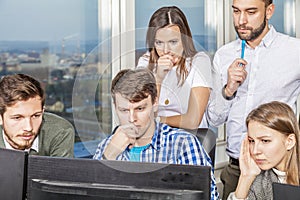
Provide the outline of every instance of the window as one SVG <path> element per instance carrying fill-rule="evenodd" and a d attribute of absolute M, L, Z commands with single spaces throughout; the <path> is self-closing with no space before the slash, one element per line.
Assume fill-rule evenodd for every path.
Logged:
<path fill-rule="evenodd" d="M 136 56 L 137 58 L 146 51 L 146 45 L 145 40 L 148 23 L 152 14 L 158 9 L 163 6 L 176 6 L 180 8 L 184 13 L 187 18 L 193 37 L 194 42 L 198 51 L 203 50 L 211 54 L 215 52 L 217 48 L 217 30 L 216 15 L 215 15 L 217 7 L 216 6 L 216 1 L 208 0 L 177 1 L 171 0 L 165 1 L 135 1 L 135 21 L 136 35 L 135 39 L 136 45 Z"/>
<path fill-rule="evenodd" d="M 112 111 L 110 93 L 110 85 L 111 79 L 121 68 L 134 67 L 136 61 L 146 50 L 145 40 L 148 21 L 153 12 L 160 7 L 167 5 L 175 5 L 182 9 L 188 19 L 196 46 L 198 50 L 204 50 L 212 56 L 218 47 L 234 39 L 236 35 L 231 22 L 231 1 L 213 0 L 192 0 L 188 1 L 172 0 L 159 1 L 129 0 L 124 1 L 104 0 L 29 0 L 25 1 L 19 0 L 0 0 L 0 76 L 12 73 L 25 73 L 33 76 L 42 82 L 47 94 L 46 105 L 46 110 L 57 114 L 71 121 L 76 129 L 76 135 L 75 148 L 80 151 L 87 150 L 85 155 L 92 154 L 100 140 L 112 131 L 116 121 Z M 276 10 L 271 22 L 278 31 L 299 37 L 300 24 L 296 19 L 299 14 L 299 1 L 293 0 L 280 1 L 274 0 Z M 224 130 L 219 128 L 219 140 L 225 140 Z"/>
<path fill-rule="evenodd" d="M 296 3 L 295 0 L 288 0 L 282 1 L 278 0 L 274 0 L 275 8 L 275 12 L 270 21 L 270 24 L 273 24 L 278 32 L 279 32 L 285 33 L 291 36 L 296 36 L 296 16 L 296 11 L 295 7 Z"/>
<path fill-rule="evenodd" d="M 26 73 L 36 78 L 41 81 L 46 91 L 46 111 L 55 113 L 67 119 L 72 122 L 76 129 L 76 137 L 75 142 L 97 140 L 104 136 L 100 133 L 106 134 L 111 132 L 111 106 L 109 92 L 111 77 L 111 69 L 110 65 L 111 55 L 111 40 L 107 39 L 111 36 L 111 1 L 85 0 L 67 0 L 63 1 L 57 0 L 46 1 L 32 0 L 25 1 L 19 0 L 2 0 L 0 3 L 0 26 L 2 27 L 0 33 L 0 64 L 1 76 L 6 74 L 17 73 Z M 78 146 L 78 150 L 83 146 Z"/>

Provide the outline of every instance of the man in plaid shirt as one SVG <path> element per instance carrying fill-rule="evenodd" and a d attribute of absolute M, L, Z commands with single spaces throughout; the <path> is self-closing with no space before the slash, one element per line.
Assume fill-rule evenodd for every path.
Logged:
<path fill-rule="evenodd" d="M 112 81 L 111 92 L 114 103 L 117 116 L 120 124 L 109 137 L 100 142 L 93 159 L 123 160 L 124 161 L 151 162 L 177 164 L 202 165 L 211 167 L 211 200 L 218 199 L 218 194 L 211 160 L 196 136 L 181 129 L 171 127 L 167 125 L 155 121 L 155 113 L 158 108 L 157 88 L 154 75 L 147 69 L 140 69 L 132 70 L 128 69 L 120 71 Z"/>

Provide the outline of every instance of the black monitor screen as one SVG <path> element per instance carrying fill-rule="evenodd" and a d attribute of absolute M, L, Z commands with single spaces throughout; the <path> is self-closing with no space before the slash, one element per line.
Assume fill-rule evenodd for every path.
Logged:
<path fill-rule="evenodd" d="M 0 148 L 0 199 L 7 200 L 21 200 L 25 199 L 26 181 L 26 173 L 27 153 L 23 151 L 4 149 Z"/>
<path fill-rule="evenodd" d="M 176 190 L 170 189 L 148 188 L 137 188 L 139 187 L 111 184 L 84 183 L 71 182 L 42 180 L 34 179 L 32 181 L 32 185 L 31 200 L 46 200 L 50 199 L 61 200 L 71 199 L 74 200 L 109 200 L 118 199 L 122 200 L 133 199 L 176 199 L 199 200 L 204 199 L 204 194 L 202 191 L 190 190 Z"/>
<path fill-rule="evenodd" d="M 273 199 L 276 200 L 291 200 L 300 199 L 300 187 L 298 186 L 291 185 L 287 184 L 277 183 L 274 182 L 272 185 L 273 187 Z"/>
<path fill-rule="evenodd" d="M 45 200 L 54 199 L 64 199 L 62 200 L 77 199 L 206 199 L 210 199 L 210 167 L 204 166 L 178 165 L 170 164 L 148 163 L 117 161 L 110 161 L 106 160 L 102 161 L 86 159 L 78 159 L 58 158 L 34 156 L 29 156 L 28 163 L 28 200 L 36 200 L 41 199 Z"/>

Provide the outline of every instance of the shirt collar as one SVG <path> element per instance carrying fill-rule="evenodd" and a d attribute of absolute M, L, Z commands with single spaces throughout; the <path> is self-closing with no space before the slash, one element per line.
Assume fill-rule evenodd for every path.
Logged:
<path fill-rule="evenodd" d="M 151 144 L 150 144 L 153 148 L 158 150 L 159 148 L 160 150 L 160 146 L 158 141 L 159 139 L 158 137 L 161 130 L 159 129 L 161 129 L 161 125 L 163 124 L 160 123 L 155 121 L 156 126 L 153 137 L 152 138 Z"/>
<path fill-rule="evenodd" d="M 30 149 L 32 149 L 36 151 L 37 152 L 38 152 L 39 146 L 39 136 L 37 136 L 33 142 L 33 143 Z"/>
<path fill-rule="evenodd" d="M 286 172 L 278 170 L 279 169 L 273 168 L 272 169 L 276 175 L 283 177 L 281 176 L 286 176 Z"/>
<path fill-rule="evenodd" d="M 268 32 L 264 37 L 261 42 L 261 45 L 262 43 L 265 47 L 269 47 L 274 40 L 276 36 L 276 32 L 277 33 L 275 29 L 272 25 L 269 25 L 269 30 Z"/>
<path fill-rule="evenodd" d="M 29 152 L 30 150 L 31 149 L 37 152 L 38 152 L 39 142 L 39 140 L 38 135 L 34 140 L 32 145 L 30 149 L 25 149 L 24 151 L 28 151 Z M 2 130 L 2 135 L 4 143 L 6 149 L 15 149 L 6 141 L 5 137 L 4 130 Z"/>
<path fill-rule="evenodd" d="M 286 172 L 280 171 L 274 168 L 272 168 L 273 172 L 276 174 L 278 179 L 280 183 L 286 183 L 286 177 L 287 179 Z"/>

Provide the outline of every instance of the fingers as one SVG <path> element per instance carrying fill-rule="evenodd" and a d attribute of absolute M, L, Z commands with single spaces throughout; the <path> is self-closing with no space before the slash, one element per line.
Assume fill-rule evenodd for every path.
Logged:
<path fill-rule="evenodd" d="M 240 159 L 240 164 L 241 174 L 249 176 L 256 176 L 262 171 L 256 163 L 254 159 L 251 155 L 250 150 L 250 143 L 248 139 L 248 136 L 246 135 L 242 142 L 240 156 L 239 161 Z"/>
<path fill-rule="evenodd" d="M 129 143 L 128 148 L 131 149 L 134 147 L 136 140 L 136 139 L 131 138 L 129 141 Z"/>
<path fill-rule="evenodd" d="M 248 64 L 246 60 L 239 58 L 237 58 L 234 62 L 234 64 L 238 66 L 238 67 L 245 66 Z"/>
<path fill-rule="evenodd" d="M 241 146 L 241 153 L 240 153 L 243 158 L 247 158 L 247 157 L 249 154 L 249 143 L 247 135 L 243 140 Z"/>
<path fill-rule="evenodd" d="M 127 137 L 132 138 L 136 138 L 137 136 L 138 131 L 137 127 L 133 124 L 126 124 L 124 125 L 123 125 L 119 127 L 127 136 Z"/>
<path fill-rule="evenodd" d="M 229 81 L 243 83 L 247 76 L 247 70 L 246 72 L 245 65 L 247 64 L 246 61 L 245 61 L 241 59 L 238 59 L 233 62 L 233 63 L 228 69 L 228 79 Z M 246 64 L 240 65 L 240 64 L 242 62 Z"/>
<path fill-rule="evenodd" d="M 229 89 L 229 93 L 233 94 L 238 88 L 245 80 L 247 77 L 247 72 L 245 68 L 247 63 L 245 60 L 241 59 L 236 59 L 230 66 L 228 69 L 227 89 L 228 91 Z"/>
<path fill-rule="evenodd" d="M 178 58 L 167 54 L 168 55 L 164 55 L 160 57 L 159 57 L 156 70 L 156 74 L 159 79 L 159 80 L 163 80 L 166 75 L 172 68 L 177 62 L 178 60 Z"/>
<path fill-rule="evenodd" d="M 174 67 L 176 65 L 179 59 L 178 57 L 172 57 L 171 61 L 172 61 Z"/>
<path fill-rule="evenodd" d="M 137 132 L 137 128 L 132 124 L 128 124 L 120 126 L 118 128 L 114 134 L 111 141 L 111 144 L 115 146 L 115 148 L 119 148 L 122 150 L 126 149 L 129 145 L 129 147 L 134 145 L 136 140 Z"/>
<path fill-rule="evenodd" d="M 252 169 L 254 165 L 255 167 L 253 160 L 250 155 L 249 144 L 248 138 L 247 136 L 242 140 L 241 147 L 239 161 L 242 176 L 243 175 L 252 175 L 253 173 L 256 174 L 256 172 L 253 172 Z"/>
<path fill-rule="evenodd" d="M 228 81 L 231 82 L 241 84 L 243 83 L 247 76 L 247 72 L 243 69 L 229 69 L 229 74 Z M 242 68 L 244 67 L 239 67 Z"/>
<path fill-rule="evenodd" d="M 168 72 L 173 66 L 173 58 L 169 55 L 166 55 L 159 57 L 158 62 L 158 66 L 157 64 L 158 70 L 163 71 L 164 71 Z"/>
<path fill-rule="evenodd" d="M 176 56 L 168 55 L 170 54 L 166 54 L 164 55 L 159 57 L 158 62 L 159 63 L 163 64 L 164 63 L 166 64 L 171 68 L 176 65 L 177 62 L 179 58 Z"/>

